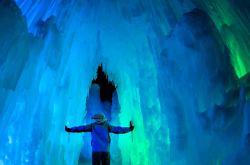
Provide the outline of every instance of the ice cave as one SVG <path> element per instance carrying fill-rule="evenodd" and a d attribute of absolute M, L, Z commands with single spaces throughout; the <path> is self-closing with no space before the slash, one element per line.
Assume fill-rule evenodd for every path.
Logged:
<path fill-rule="evenodd" d="M 133 132 L 122 135 L 111 134 L 110 152 L 112 165 L 250 165 L 250 159 L 250 0 L 244 0 L 0 0 L 0 165 L 91 165 L 91 133 L 69 133 L 65 131 L 65 126 L 83 125 L 92 122 L 91 115 L 100 111 L 105 114 L 109 122 L 115 125 L 128 126 L 129 121 L 133 121 L 135 128 Z"/>

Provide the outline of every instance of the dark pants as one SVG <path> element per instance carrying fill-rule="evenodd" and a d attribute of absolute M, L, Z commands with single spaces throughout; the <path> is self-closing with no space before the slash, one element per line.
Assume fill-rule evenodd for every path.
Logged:
<path fill-rule="evenodd" d="M 92 165 L 110 165 L 110 153 L 108 152 L 92 152 Z"/>

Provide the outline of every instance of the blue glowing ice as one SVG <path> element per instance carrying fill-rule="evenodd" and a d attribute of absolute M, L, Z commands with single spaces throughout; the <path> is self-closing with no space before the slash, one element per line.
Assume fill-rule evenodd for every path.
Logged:
<path fill-rule="evenodd" d="M 227 164 L 249 164 L 250 130 L 249 74 L 239 80 L 230 61 L 230 53 L 219 31 L 212 20 L 203 9 L 197 9 L 196 1 L 188 0 L 184 1 L 158 0 L 69 0 L 47 0 L 41 1 L 19 0 L 1 0 L 0 6 L 0 164 L 89 164 L 91 160 L 91 142 L 90 134 L 69 134 L 64 131 L 64 125 L 72 126 L 85 124 L 91 122 L 91 116 L 101 110 L 113 124 L 126 126 L 131 118 L 136 126 L 133 133 L 120 136 L 111 136 L 111 163 L 127 165 L 146 164 L 196 165 Z M 97 68 L 102 63 L 105 72 L 112 81 L 117 85 L 117 89 L 113 94 L 112 103 L 100 101 L 99 92 L 99 87 L 91 83 L 96 77 Z"/>

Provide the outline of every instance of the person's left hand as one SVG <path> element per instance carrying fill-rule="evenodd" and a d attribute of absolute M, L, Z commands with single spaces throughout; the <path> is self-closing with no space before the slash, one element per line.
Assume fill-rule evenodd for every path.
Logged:
<path fill-rule="evenodd" d="M 133 131 L 134 130 L 134 126 L 131 120 L 130 123 L 130 130 Z"/>

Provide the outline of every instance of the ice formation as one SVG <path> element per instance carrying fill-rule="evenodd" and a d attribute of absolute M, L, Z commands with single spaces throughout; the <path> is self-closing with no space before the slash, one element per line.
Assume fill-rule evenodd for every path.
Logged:
<path fill-rule="evenodd" d="M 250 2 L 246 0 L 125 0 L 14 0 L 0 0 L 0 165 L 21 164 L 91 164 L 90 134 L 69 134 L 64 131 L 64 125 L 73 126 L 91 122 L 90 116 L 98 109 L 104 109 L 113 124 L 128 126 L 130 119 L 135 123 L 135 132 L 121 136 L 112 136 L 111 149 L 112 164 L 135 165 L 165 164 L 174 165 L 187 165 L 250 164 L 250 91 L 250 34 L 249 30 L 250 20 Z M 113 94 L 112 103 L 100 101 L 98 86 L 92 84 L 92 80 L 97 77 L 97 68 L 101 64 L 110 81 L 114 82 L 117 87 Z"/>

